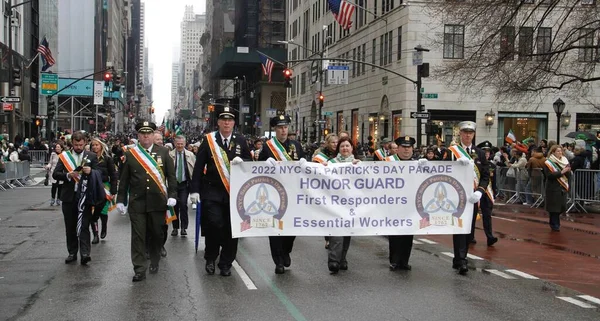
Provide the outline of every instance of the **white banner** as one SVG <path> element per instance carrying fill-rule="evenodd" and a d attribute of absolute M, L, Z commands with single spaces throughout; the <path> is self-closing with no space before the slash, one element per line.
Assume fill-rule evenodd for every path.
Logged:
<path fill-rule="evenodd" d="M 430 162 L 425 166 L 419 166 L 417 161 L 398 162 L 362 162 L 356 165 L 350 163 L 322 165 L 317 163 L 306 163 L 301 167 L 298 162 L 280 162 L 274 167 L 265 162 L 247 162 L 231 166 L 231 220 L 233 237 L 286 235 L 309 236 L 338 235 L 387 235 L 462 234 L 470 233 L 473 210 L 473 205 L 467 201 L 473 192 L 473 166 L 460 166 L 457 162 Z"/>
<path fill-rule="evenodd" d="M 103 105 L 104 93 L 104 81 L 94 81 L 94 97 L 93 104 L 96 105 Z"/>

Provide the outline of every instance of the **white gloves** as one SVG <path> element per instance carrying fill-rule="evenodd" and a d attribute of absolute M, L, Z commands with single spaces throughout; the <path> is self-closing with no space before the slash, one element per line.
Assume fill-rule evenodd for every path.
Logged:
<path fill-rule="evenodd" d="M 277 161 L 274 158 L 270 157 L 265 161 L 270 165 L 272 166 L 276 166 L 277 165 Z"/>
<path fill-rule="evenodd" d="M 475 191 L 469 198 L 468 201 L 473 204 L 478 203 L 482 196 L 482 192 L 478 190 L 479 191 Z"/>
<path fill-rule="evenodd" d="M 122 203 L 117 203 L 116 207 L 118 211 L 119 211 L 121 215 L 125 215 L 126 213 L 126 208 L 124 204 Z"/>
<path fill-rule="evenodd" d="M 422 159 L 418 159 L 418 166 L 423 166 L 427 165 L 428 161 L 426 158 L 420 158 Z"/>
<path fill-rule="evenodd" d="M 466 158 L 460 158 L 457 160 L 460 165 L 464 166 L 468 166 L 470 164 L 474 164 L 474 161 L 472 160 L 470 160 Z"/>
<path fill-rule="evenodd" d="M 298 161 L 298 165 L 302 167 L 305 166 L 306 162 L 307 163 L 306 159 L 302 158 Z"/>
<path fill-rule="evenodd" d="M 196 204 L 199 201 L 200 197 L 199 193 L 191 193 L 190 196 L 190 200 L 192 204 Z"/>
<path fill-rule="evenodd" d="M 168 198 L 167 202 L 167 206 L 168 206 L 172 207 L 176 205 L 177 202 L 176 199 L 172 198 Z"/>
<path fill-rule="evenodd" d="M 237 156 L 233 159 L 232 159 L 230 163 L 233 165 L 237 165 L 243 163 L 244 161 L 238 156 Z"/>

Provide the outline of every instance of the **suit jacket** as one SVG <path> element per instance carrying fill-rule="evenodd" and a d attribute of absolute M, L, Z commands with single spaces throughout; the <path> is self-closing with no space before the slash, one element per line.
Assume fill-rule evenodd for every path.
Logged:
<path fill-rule="evenodd" d="M 193 177 L 194 167 L 196 161 L 196 157 L 192 152 L 185 149 L 184 150 L 184 158 L 186 166 L 185 167 L 185 172 L 186 182 L 188 186 L 188 188 L 191 187 L 191 182 Z M 173 150 L 169 152 L 169 154 L 172 160 L 176 171 L 176 176 L 177 174 L 177 167 L 176 160 L 177 162 L 176 155 L 177 150 Z"/>
<path fill-rule="evenodd" d="M 292 160 L 296 161 L 302 158 L 306 158 L 305 154 L 302 147 L 300 143 L 294 140 L 286 139 L 286 141 L 282 143 L 280 142 L 287 152 L 292 159 Z M 273 154 L 267 144 L 265 143 L 258 158 L 258 161 L 266 161 L 270 157 L 277 159 Z M 295 146 L 292 149 L 291 146 Z"/>
<path fill-rule="evenodd" d="M 471 156 L 480 173 L 480 177 L 478 186 L 477 190 L 481 191 L 483 195 L 486 195 L 487 186 L 490 184 L 490 164 L 488 160 L 485 156 L 485 152 L 481 149 L 472 144 L 471 151 Z M 447 155 L 444 160 L 450 161 L 454 161 L 456 160 L 453 156 L 452 152 L 448 148 L 446 151 Z"/>
<path fill-rule="evenodd" d="M 69 203 L 73 202 L 75 198 L 75 181 L 67 178 L 68 171 L 60 158 L 53 172 L 52 176 L 55 180 L 64 182 L 61 189 L 60 201 Z M 90 168 L 97 170 L 98 168 L 98 161 L 95 153 L 88 151 L 84 151 L 83 154 L 84 155 L 82 159 L 86 157 L 90 162 Z"/>
<path fill-rule="evenodd" d="M 229 202 L 229 194 L 223 184 L 219 175 L 216 164 L 209 146 L 208 138 L 203 140 L 196 156 L 196 162 L 194 166 L 195 170 L 193 173 L 191 193 L 199 193 L 202 200 L 209 200 L 221 202 Z M 244 136 L 239 134 L 232 134 L 231 142 L 226 152 L 229 161 L 236 157 L 240 157 L 245 161 L 252 161 L 249 147 Z M 217 146 L 224 148 L 220 134 L 217 132 L 216 136 Z M 206 166 L 206 174 L 204 170 Z"/>
<path fill-rule="evenodd" d="M 168 149 L 154 144 L 150 152 L 153 157 L 159 164 L 165 176 L 165 183 L 167 186 L 167 193 L 166 197 L 161 191 L 160 188 L 154 181 L 150 175 L 138 161 L 133 156 L 130 150 L 126 150 L 117 196 L 117 203 L 124 203 L 128 193 L 129 195 L 129 203 L 128 208 L 131 213 L 142 213 L 162 211 L 167 211 L 167 198 L 176 198 L 177 192 L 177 181 L 176 181 L 174 164 L 171 160 Z"/>

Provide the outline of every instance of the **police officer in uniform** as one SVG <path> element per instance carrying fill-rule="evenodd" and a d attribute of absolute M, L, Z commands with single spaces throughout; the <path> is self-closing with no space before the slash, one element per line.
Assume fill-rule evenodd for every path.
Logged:
<path fill-rule="evenodd" d="M 259 156 L 258 161 L 267 161 L 275 166 L 276 160 L 285 161 L 275 154 L 272 149 L 277 147 L 274 140 L 278 141 L 292 161 L 297 161 L 301 160 L 305 161 L 305 155 L 302 147 L 300 143 L 294 140 L 288 139 L 288 127 L 292 119 L 288 116 L 281 115 L 275 117 L 270 120 L 270 126 L 274 128 L 276 133 L 275 137 L 265 143 Z M 292 250 L 295 236 L 269 236 L 270 247 L 273 260 L 276 266 L 275 271 L 276 275 L 285 273 L 285 267 L 291 266 L 291 259 L 290 254 Z"/>
<path fill-rule="evenodd" d="M 479 203 L 479 206 L 482 217 L 484 232 L 486 236 L 487 240 L 487 246 L 493 246 L 499 239 L 493 235 L 492 224 L 492 214 L 494 201 L 487 192 L 483 194 Z M 494 175 L 495 165 L 491 162 L 489 157 L 486 157 L 488 161 L 489 167 L 490 178 L 489 180 L 492 185 L 492 196 L 495 189 L 494 187 L 495 179 Z M 487 150 L 491 152 L 492 145 L 490 141 L 485 141 L 477 145 L 477 147 L 483 150 L 485 155 Z M 474 225 L 471 233 L 469 239 L 469 243 L 476 243 L 474 235 Z"/>
<path fill-rule="evenodd" d="M 205 252 L 204 257 L 206 261 L 205 270 L 210 275 L 215 274 L 215 260 L 219 257 L 218 265 L 221 276 L 230 276 L 232 263 L 236 258 L 238 239 L 232 237 L 231 229 L 229 191 L 225 184 L 229 185 L 229 172 L 220 170 L 225 166 L 225 162 L 229 162 L 233 165 L 245 161 L 251 161 L 250 150 L 243 135 L 233 133 L 235 122 L 235 115 L 230 107 L 223 107 L 218 113 L 218 131 L 207 134 L 200 146 L 197 154 L 192 177 L 190 199 L 194 205 L 200 198 L 202 209 L 201 224 L 203 234 L 205 238 Z"/>
<path fill-rule="evenodd" d="M 129 195 L 128 210 L 131 222 L 131 255 L 135 274 L 132 281 L 137 282 L 146 279 L 147 260 L 145 259 L 146 241 L 146 235 L 150 233 L 149 243 L 147 247 L 150 255 L 150 274 L 158 273 L 160 254 L 163 243 L 163 227 L 168 206 L 175 206 L 176 202 L 177 188 L 174 165 L 170 158 L 168 149 L 154 144 L 154 132 L 157 126 L 151 122 L 145 121 L 137 124 L 136 129 L 139 143 L 127 149 L 120 179 L 117 201 L 117 209 L 123 213 L 126 211 L 124 203 Z M 162 177 L 161 170 L 164 176 L 164 181 L 160 184 Z M 166 194 L 161 186 L 167 187 Z"/>
<path fill-rule="evenodd" d="M 390 265 L 389 267 L 391 271 L 402 270 L 411 270 L 411 265 L 408 264 L 411 253 L 413 241 L 413 235 L 388 235 L 389 245 L 389 257 Z M 398 151 L 397 155 L 400 161 L 405 161 L 416 160 L 413 156 L 413 147 L 416 141 L 415 139 L 409 136 L 398 137 L 394 142 L 398 145 Z"/>

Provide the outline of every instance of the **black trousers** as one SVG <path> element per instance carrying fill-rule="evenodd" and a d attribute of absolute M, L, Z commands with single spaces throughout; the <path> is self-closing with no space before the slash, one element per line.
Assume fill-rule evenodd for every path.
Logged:
<path fill-rule="evenodd" d="M 131 227 L 131 257 L 134 268 L 134 272 L 139 273 L 145 273 L 148 264 L 145 255 L 146 247 L 150 255 L 151 264 L 156 265 L 160 262 L 160 251 L 162 247 L 162 243 L 164 231 L 165 215 L 165 211 L 156 211 L 158 212 L 136 213 L 130 213 Z"/>
<path fill-rule="evenodd" d="M 188 207 L 187 200 L 189 195 L 189 191 L 188 187 L 187 182 L 183 182 L 178 184 L 177 195 L 177 203 L 174 208 L 177 219 L 172 222 L 174 229 L 188 229 L 189 222 L 188 217 Z"/>
<path fill-rule="evenodd" d="M 390 264 L 408 264 L 411 253 L 413 242 L 414 235 L 392 235 L 388 236 L 389 244 L 389 258 Z"/>
<path fill-rule="evenodd" d="M 479 207 L 482 217 L 484 231 L 486 236 L 487 240 L 493 239 L 494 237 L 492 229 L 492 215 L 493 204 L 490 198 L 484 193 L 480 200 L 479 205 L 475 204 L 474 206 L 475 208 Z M 477 210 L 475 210 L 475 214 L 473 220 L 471 228 L 471 232 L 468 237 L 467 240 L 468 243 L 475 238 L 474 232 L 475 232 L 476 219 L 477 215 Z"/>
<path fill-rule="evenodd" d="M 204 258 L 208 261 L 214 261 L 219 257 L 218 267 L 221 269 L 226 268 L 230 268 L 236 256 L 237 252 L 238 239 L 232 239 L 230 215 L 229 202 L 222 202 L 210 200 L 202 200 L 201 204 L 202 208 L 201 224 L 205 237 L 205 251 Z"/>
<path fill-rule="evenodd" d="M 66 233 L 66 238 L 68 253 L 70 254 L 77 255 L 78 251 L 83 255 L 90 255 L 90 232 L 89 228 L 92 214 L 91 206 L 86 205 L 83 213 L 81 229 L 79 237 L 77 235 L 77 228 L 78 214 L 77 203 L 72 202 L 68 203 L 62 202 L 62 208 Z"/>
<path fill-rule="evenodd" d="M 94 209 L 93 214 L 91 219 L 91 223 L 97 223 L 100 218 L 102 220 L 102 224 L 106 226 L 107 222 L 108 215 L 103 215 L 102 212 L 106 204 L 107 200 L 106 199 L 101 203 L 100 203 L 94 207 Z"/>
<path fill-rule="evenodd" d="M 284 257 L 289 255 L 292 251 L 294 241 L 296 237 L 294 236 L 269 236 L 269 240 L 272 258 L 276 265 L 284 265 Z"/>
<path fill-rule="evenodd" d="M 62 184 L 60 184 L 57 182 L 58 183 L 53 183 L 51 186 L 51 199 L 56 199 L 57 194 L 59 197 L 61 194 L 61 190 Z"/>
<path fill-rule="evenodd" d="M 467 263 L 468 246 L 471 239 L 471 234 L 454 234 L 453 237 L 454 256 L 453 260 L 453 264 L 458 265 L 458 264 Z M 472 233 L 474 233 L 474 228 L 477 214 L 478 210 L 478 206 L 475 204 L 473 211 L 473 215 L 471 229 Z"/>

